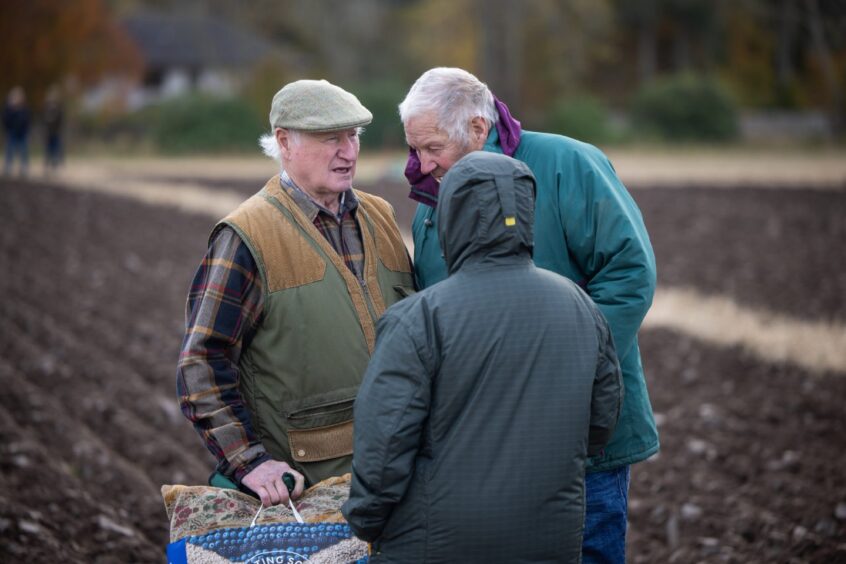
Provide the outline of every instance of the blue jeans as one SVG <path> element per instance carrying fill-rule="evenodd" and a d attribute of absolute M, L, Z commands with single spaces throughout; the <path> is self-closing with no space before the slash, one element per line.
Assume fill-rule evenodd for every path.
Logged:
<path fill-rule="evenodd" d="M 7 136 L 6 141 L 6 146 L 4 168 L 4 174 L 9 175 L 12 173 L 13 163 L 17 154 L 20 160 L 20 174 L 25 175 L 27 171 L 28 161 L 28 151 L 27 138 L 23 137 Z"/>
<path fill-rule="evenodd" d="M 63 149 L 61 139 L 58 135 L 49 135 L 47 141 L 45 155 L 45 169 L 49 169 L 51 168 L 56 169 L 61 165 L 63 156 Z"/>
<path fill-rule="evenodd" d="M 582 554 L 582 564 L 604 563 L 624 564 L 627 518 L 628 493 L 630 478 L 630 466 L 625 466 L 614 470 L 585 474 L 586 510 Z"/>

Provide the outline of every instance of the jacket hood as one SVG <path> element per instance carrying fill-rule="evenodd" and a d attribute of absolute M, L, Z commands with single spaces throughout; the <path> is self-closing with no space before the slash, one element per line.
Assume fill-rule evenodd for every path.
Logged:
<path fill-rule="evenodd" d="M 443 178 L 438 199 L 437 214 L 439 240 L 449 273 L 452 274 L 468 263 L 481 262 L 507 262 L 530 258 L 533 247 L 533 235 L 535 180 L 529 168 L 523 163 L 507 156 L 489 152 L 477 151 L 469 154 L 454 164 Z"/>

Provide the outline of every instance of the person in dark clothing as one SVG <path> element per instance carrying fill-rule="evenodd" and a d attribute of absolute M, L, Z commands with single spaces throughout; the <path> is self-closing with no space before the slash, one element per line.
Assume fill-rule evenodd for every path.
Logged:
<path fill-rule="evenodd" d="M 439 239 L 450 277 L 387 309 L 378 325 L 376 346 L 354 406 L 355 427 L 351 493 L 342 510 L 356 536 L 373 543 L 371 562 L 579 562 L 585 509 L 584 476 L 586 457 L 600 452 L 613 433 L 620 411 L 623 392 L 621 370 L 607 322 L 589 297 L 574 282 L 533 264 L 534 177 L 526 165 L 505 155 L 474 151 L 457 162 L 442 179 L 438 209 Z"/>
<path fill-rule="evenodd" d="M 64 115 L 58 91 L 52 90 L 47 97 L 44 110 L 43 117 L 45 132 L 45 174 L 57 170 L 62 163 L 63 157 L 62 131 Z"/>
<path fill-rule="evenodd" d="M 20 161 L 20 176 L 26 176 L 28 164 L 28 138 L 30 123 L 30 113 L 27 105 L 24 91 L 20 86 L 16 86 L 9 92 L 3 112 L 3 124 L 6 136 L 6 145 L 4 167 L 4 174 L 11 175 L 16 154 Z"/>

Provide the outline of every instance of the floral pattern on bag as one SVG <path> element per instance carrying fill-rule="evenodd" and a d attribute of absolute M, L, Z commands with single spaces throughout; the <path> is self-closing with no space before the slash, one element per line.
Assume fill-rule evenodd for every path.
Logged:
<path fill-rule="evenodd" d="M 189 536 L 201 535 L 218 529 L 249 526 L 261 506 L 260 501 L 239 491 L 206 486 L 164 485 L 161 490 L 170 524 L 170 543 Z M 349 496 L 350 473 L 340 477 L 327 479 L 309 488 L 294 504 L 306 523 L 346 523 L 340 509 Z M 263 509 L 255 524 L 295 523 L 296 519 L 288 506 L 281 504 Z"/>

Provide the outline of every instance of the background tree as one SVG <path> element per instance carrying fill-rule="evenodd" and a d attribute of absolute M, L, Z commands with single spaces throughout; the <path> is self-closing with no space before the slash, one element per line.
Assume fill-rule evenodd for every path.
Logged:
<path fill-rule="evenodd" d="M 840 69 L 836 69 L 823 20 L 823 9 L 819 0 L 805 0 L 805 5 L 813 50 L 816 56 L 817 67 L 825 85 L 828 111 L 835 133 L 842 133 L 844 126 L 843 120 L 844 112 L 843 106 L 842 85 L 843 65 Z M 844 12 L 840 3 L 840 14 L 835 12 L 832 16 L 843 18 Z M 831 38 L 842 44 L 844 41 L 842 35 Z M 825 5 L 832 11 L 838 6 L 829 3 Z M 840 57 L 842 62 L 846 57 Z M 837 79 L 840 73 L 840 80 Z"/>
<path fill-rule="evenodd" d="M 25 88 L 30 103 L 37 108 L 42 104 L 45 91 L 53 85 L 69 81 L 84 85 L 92 83 L 109 70 L 132 76 L 140 71 L 140 60 L 133 46 L 112 18 L 100 0 L 76 0 L 72 2 L 56 2 L 52 0 L 29 0 L 25 2 L 0 2 L 0 35 L 4 41 L 4 47 L 0 52 L 0 90 L 4 93 L 17 83 Z"/>
<path fill-rule="evenodd" d="M 381 108 L 392 108 L 419 74 L 433 66 L 458 66 L 478 74 L 529 128 L 545 128 L 553 121 L 582 129 L 589 120 L 576 119 L 580 111 L 611 116 L 615 128 L 623 133 L 636 93 L 658 81 L 694 75 L 736 102 L 742 110 L 824 110 L 837 128 L 842 121 L 846 78 L 846 4 L 841 0 L 465 0 L 251 0 L 245 3 L 228 0 L 103 0 L 119 17 L 147 7 L 167 12 L 194 11 L 235 22 L 258 35 L 297 54 L 283 68 L 270 64 L 259 66 L 243 95 L 259 108 L 280 83 L 298 78 L 326 78 L 356 91 Z M 3 6 L 4 13 L 50 11 L 78 22 L 85 11 L 105 13 L 101 0 L 85 0 L 60 6 L 47 0 L 34 0 L 24 5 Z M 45 23 L 66 20 L 29 14 L 16 20 L 26 24 L 8 34 L 16 44 L 35 43 Z M 395 110 L 391 109 L 381 124 L 374 124 L 369 143 L 397 139 Z M 37 65 L 73 67 L 82 63 L 39 55 Z M 91 50 L 90 69 L 103 67 L 96 58 L 112 54 L 113 49 Z M 87 25 L 64 31 L 51 31 L 47 36 L 83 32 Z M 51 68 L 39 78 L 64 74 Z M 608 137 L 600 123 L 595 138 Z M 14 20 L 10 15 L 1 21 L 6 28 Z M 25 74 L 10 65 L 12 77 Z M 83 53 L 77 46 L 61 53 Z M 5 77 L 7 84 L 22 80 Z"/>

